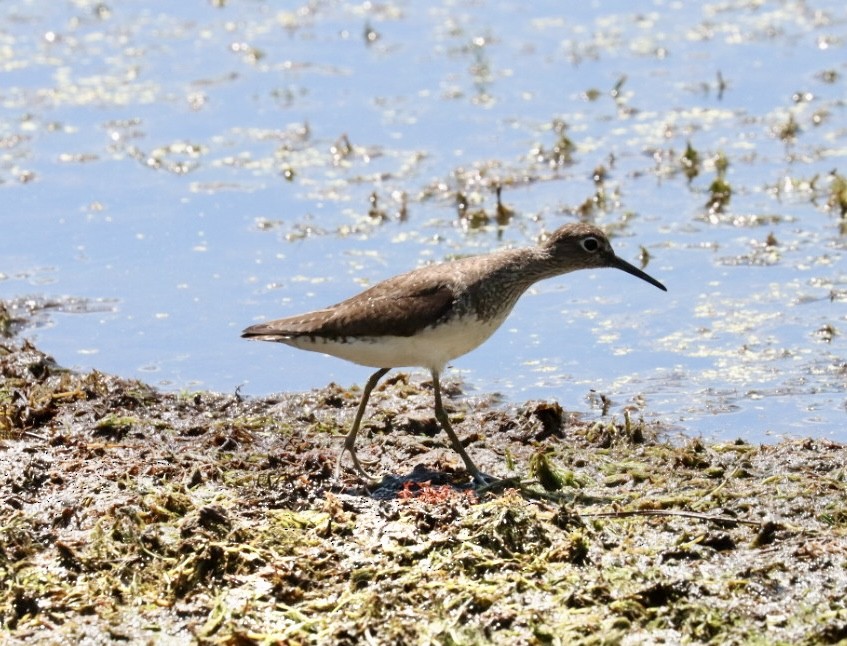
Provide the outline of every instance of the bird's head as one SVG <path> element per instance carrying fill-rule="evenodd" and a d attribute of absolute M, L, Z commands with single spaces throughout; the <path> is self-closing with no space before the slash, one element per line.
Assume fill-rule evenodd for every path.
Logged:
<path fill-rule="evenodd" d="M 562 226 L 547 237 L 541 245 L 549 252 L 551 260 L 557 264 L 564 272 L 580 269 L 610 267 L 619 269 L 651 284 L 662 290 L 667 291 L 664 285 L 646 273 L 616 255 L 607 236 L 598 227 L 588 224 L 576 223 Z"/>

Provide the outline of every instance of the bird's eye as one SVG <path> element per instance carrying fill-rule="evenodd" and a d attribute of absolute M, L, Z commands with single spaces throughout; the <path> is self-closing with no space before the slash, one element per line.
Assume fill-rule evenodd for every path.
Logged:
<path fill-rule="evenodd" d="M 580 243 L 583 249 L 589 253 L 593 253 L 599 250 L 600 244 L 597 238 L 590 236 L 583 239 Z"/>

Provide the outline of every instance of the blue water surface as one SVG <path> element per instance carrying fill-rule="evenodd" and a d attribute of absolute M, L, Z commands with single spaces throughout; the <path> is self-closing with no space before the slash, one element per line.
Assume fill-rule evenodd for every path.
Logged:
<path fill-rule="evenodd" d="M 454 362 L 453 371 L 470 394 L 498 392 L 513 403 L 532 398 L 557 399 L 567 408 L 599 415 L 598 393 L 612 399 L 611 415 L 628 406 L 690 435 L 763 441 L 787 434 L 845 438 L 845 221 L 832 197 L 835 176 L 846 174 L 845 86 L 847 24 L 842 4 L 832 1 L 746 3 L 594 2 L 276 3 L 252 0 L 211 3 L 0 3 L 0 181 L 4 229 L 0 242 L 0 298 L 50 298 L 65 304 L 25 333 L 65 365 L 142 378 L 167 390 L 206 389 L 254 394 L 363 383 L 369 371 L 336 359 L 239 339 L 241 329 L 257 321 L 323 307 L 393 274 L 437 260 L 535 242 L 540 234 L 582 217 L 610 230 L 617 253 L 634 263 L 649 253 L 648 271 L 669 286 L 668 294 L 611 269 L 573 274 L 536 285 L 488 345 Z M 513 215 L 506 225 L 471 226 L 455 205 L 460 192 L 475 211 L 494 216 L 496 183 Z M 732 197 L 723 210 L 707 206 L 719 154 L 727 160 Z M 700 173 L 689 181 L 680 160 L 688 143 L 700 153 Z M 570 158 L 551 164 L 551 152 L 564 135 L 575 145 Z M 596 209 L 587 209 L 598 188 L 592 178 L 599 166 L 607 173 Z"/>

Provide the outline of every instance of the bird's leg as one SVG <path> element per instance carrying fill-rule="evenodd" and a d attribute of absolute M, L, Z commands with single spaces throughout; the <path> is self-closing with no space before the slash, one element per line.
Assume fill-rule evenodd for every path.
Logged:
<path fill-rule="evenodd" d="M 439 374 L 436 370 L 432 370 L 431 373 L 433 382 L 435 403 L 435 416 L 448 436 L 453 448 L 460 456 L 463 459 L 466 469 L 477 483 L 481 485 L 485 485 L 490 484 L 493 478 L 480 472 L 462 445 L 459 439 L 453 430 L 446 412 L 443 407 L 442 402 Z"/>
<path fill-rule="evenodd" d="M 366 481 L 370 483 L 377 481 L 365 471 L 355 451 L 355 442 L 360 425 L 371 393 L 378 382 L 391 368 L 381 368 L 370 377 L 365 386 L 357 411 L 352 428 L 345 438 L 344 446 L 337 459 L 335 475 L 336 479 L 339 479 L 342 460 L 345 452 L 349 452 L 352 458 L 354 466 L 359 475 Z"/>

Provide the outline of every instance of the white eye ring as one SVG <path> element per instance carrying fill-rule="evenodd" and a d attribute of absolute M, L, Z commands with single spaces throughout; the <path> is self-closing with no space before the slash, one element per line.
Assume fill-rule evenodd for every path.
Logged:
<path fill-rule="evenodd" d="M 580 245 L 586 252 L 590 253 L 594 253 L 598 251 L 601 247 L 598 239 L 592 236 L 588 236 L 580 241 Z"/>

